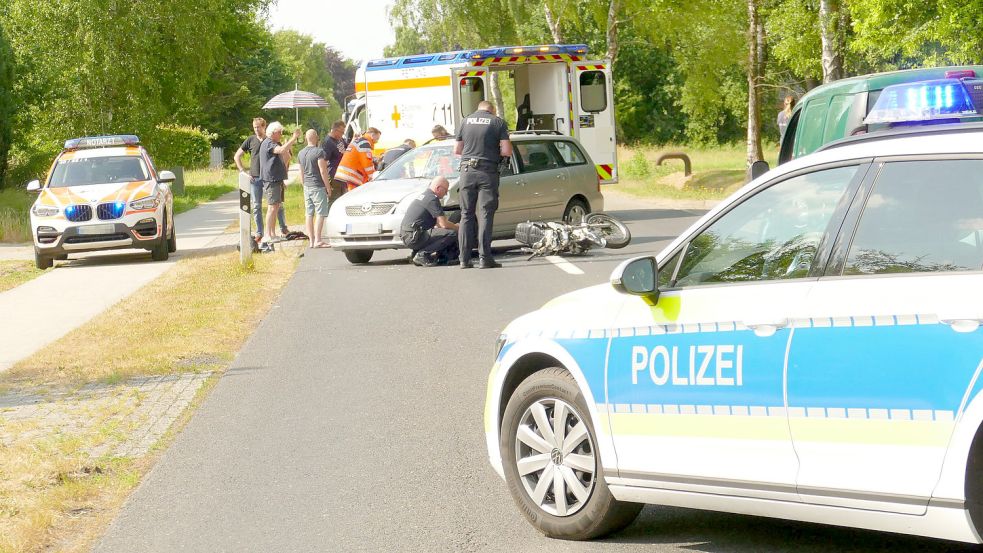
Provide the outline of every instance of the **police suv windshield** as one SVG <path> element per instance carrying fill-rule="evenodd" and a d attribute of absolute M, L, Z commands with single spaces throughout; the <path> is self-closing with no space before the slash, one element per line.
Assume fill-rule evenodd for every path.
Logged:
<path fill-rule="evenodd" d="M 449 179 L 458 178 L 459 172 L 460 156 L 453 154 L 453 144 L 436 146 L 426 146 L 412 150 L 401 156 L 391 165 L 384 169 L 375 180 L 386 180 L 406 178 L 432 179 L 437 176 L 443 176 Z"/>
<path fill-rule="evenodd" d="M 118 156 L 63 159 L 57 163 L 48 182 L 48 186 L 53 188 L 124 182 L 144 181 L 150 179 L 148 168 L 140 156 Z"/>

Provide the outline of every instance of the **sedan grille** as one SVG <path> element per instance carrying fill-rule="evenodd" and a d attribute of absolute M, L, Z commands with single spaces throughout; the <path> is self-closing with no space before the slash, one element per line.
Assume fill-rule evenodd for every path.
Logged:
<path fill-rule="evenodd" d="M 65 208 L 65 214 L 67 219 L 72 222 L 82 222 L 92 220 L 92 210 L 91 205 L 79 204 L 77 205 L 70 205 Z"/>
<path fill-rule="evenodd" d="M 352 205 L 346 206 L 346 214 L 349 216 L 383 215 L 389 213 L 395 206 L 397 202 L 381 202 L 379 203 L 374 203 L 358 205 Z"/>
<path fill-rule="evenodd" d="M 121 218 L 125 210 L 125 203 L 121 202 L 115 202 L 111 203 L 102 203 L 97 206 L 97 215 L 100 220 L 109 220 Z"/>

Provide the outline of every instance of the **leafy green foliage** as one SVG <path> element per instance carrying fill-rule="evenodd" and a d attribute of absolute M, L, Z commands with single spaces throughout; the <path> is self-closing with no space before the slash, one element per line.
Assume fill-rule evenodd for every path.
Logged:
<path fill-rule="evenodd" d="M 14 77 L 13 68 L 13 52 L 7 40 L 1 21 L 0 22 L 0 187 L 2 187 L 8 164 L 8 157 L 12 136 L 11 130 L 13 111 L 13 97 L 12 93 Z"/>
<path fill-rule="evenodd" d="M 299 117 L 304 128 L 314 127 L 320 129 L 327 127 L 342 114 L 339 106 L 334 100 L 334 85 L 333 78 L 326 63 L 327 57 L 327 47 L 323 44 L 314 42 L 311 37 L 289 30 L 274 33 L 274 43 L 278 54 L 286 67 L 287 73 L 293 84 L 301 90 L 315 93 L 324 98 L 330 103 L 330 107 L 321 109 L 309 108 L 300 110 L 298 114 L 277 112 L 281 121 L 294 121 L 294 116 Z"/>
<path fill-rule="evenodd" d="M 208 165 L 211 144 L 216 135 L 204 131 L 196 127 L 190 127 L 174 125 L 158 125 L 148 136 L 142 139 L 158 168 L 166 168 L 181 166 L 189 169 L 202 168 Z"/>

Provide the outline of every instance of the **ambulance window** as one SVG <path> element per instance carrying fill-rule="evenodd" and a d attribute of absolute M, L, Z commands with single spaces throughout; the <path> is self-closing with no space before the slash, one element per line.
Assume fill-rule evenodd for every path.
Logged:
<path fill-rule="evenodd" d="M 606 79 L 603 71 L 585 71 L 580 74 L 579 79 L 581 103 L 581 107 L 583 111 L 592 113 L 604 111 L 607 107 L 606 84 Z"/>
<path fill-rule="evenodd" d="M 482 78 L 478 77 L 465 77 L 460 79 L 459 85 L 460 89 L 461 114 L 464 116 L 469 115 L 477 109 L 477 105 L 485 99 L 484 82 Z"/>
<path fill-rule="evenodd" d="M 858 169 L 853 166 L 818 171 L 785 180 L 746 199 L 714 222 L 688 244 L 678 271 L 676 286 L 681 287 L 721 283 L 800 278 L 808 276 L 822 238 L 837 206 Z"/>
<path fill-rule="evenodd" d="M 586 159 L 583 154 L 577 146 L 571 142 L 562 141 L 558 141 L 553 143 L 560 156 L 566 165 L 581 165 L 586 163 Z"/>
<path fill-rule="evenodd" d="M 880 172 L 865 206 L 852 243 L 844 271 L 845 275 L 884 274 L 924 272 L 975 271 L 983 270 L 983 160 L 938 160 L 888 163 Z"/>

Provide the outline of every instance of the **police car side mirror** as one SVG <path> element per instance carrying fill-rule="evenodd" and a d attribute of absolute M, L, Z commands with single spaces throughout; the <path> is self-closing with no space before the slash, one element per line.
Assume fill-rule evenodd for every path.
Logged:
<path fill-rule="evenodd" d="M 622 263 L 612 272 L 610 280 L 612 286 L 619 292 L 643 297 L 649 303 L 654 305 L 658 299 L 657 278 L 657 264 L 654 257 L 647 256 L 628 260 Z"/>
<path fill-rule="evenodd" d="M 40 191 L 41 186 L 39 180 L 32 180 L 26 185 L 26 190 L 30 192 L 36 192 Z"/>
<path fill-rule="evenodd" d="M 176 178 L 175 174 L 170 171 L 164 170 L 159 173 L 159 182 L 175 182 Z"/>
<path fill-rule="evenodd" d="M 748 170 L 748 182 L 749 182 L 766 173 L 771 169 L 767 161 L 759 160 L 752 163 Z"/>

